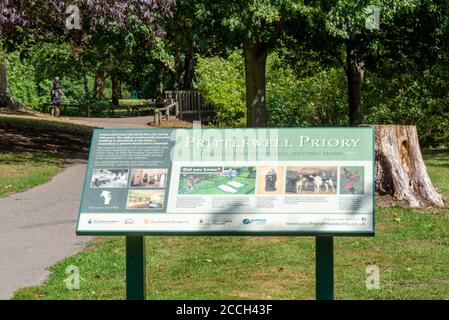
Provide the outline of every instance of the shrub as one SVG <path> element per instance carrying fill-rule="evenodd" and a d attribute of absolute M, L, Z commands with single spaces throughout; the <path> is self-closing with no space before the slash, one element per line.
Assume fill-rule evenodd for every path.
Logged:
<path fill-rule="evenodd" d="M 198 87 L 205 96 L 205 101 L 214 105 L 216 109 L 220 127 L 244 127 L 246 122 L 245 113 L 246 109 L 245 102 L 245 81 L 243 60 L 240 51 L 235 51 L 226 59 L 219 57 L 206 58 L 198 57 L 197 71 L 198 81 Z"/>

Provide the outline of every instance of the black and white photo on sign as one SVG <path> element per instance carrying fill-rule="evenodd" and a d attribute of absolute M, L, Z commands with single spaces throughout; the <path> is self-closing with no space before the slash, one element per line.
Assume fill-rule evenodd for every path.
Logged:
<path fill-rule="evenodd" d="M 93 188 L 126 188 L 128 183 L 128 169 L 94 169 L 93 172 L 90 186 Z"/>

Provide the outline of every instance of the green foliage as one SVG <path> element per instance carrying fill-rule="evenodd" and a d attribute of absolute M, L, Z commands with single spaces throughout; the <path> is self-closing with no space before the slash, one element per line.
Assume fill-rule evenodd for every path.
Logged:
<path fill-rule="evenodd" d="M 339 126 L 347 124 L 347 96 L 345 80 L 345 74 L 339 69 L 330 69 L 321 71 L 311 76 L 299 80 L 295 80 L 285 83 L 286 78 L 278 80 L 280 84 L 284 83 L 283 87 L 278 85 L 269 90 L 268 101 L 269 126 Z"/>
<path fill-rule="evenodd" d="M 343 125 L 347 123 L 346 108 L 347 97 L 346 92 L 345 77 L 343 71 L 339 69 L 333 69 L 321 71 L 311 76 L 298 80 L 292 69 L 277 52 L 268 55 L 267 64 L 267 106 L 269 118 L 268 125 L 273 127 L 294 126 L 318 126 Z M 205 96 L 207 101 L 211 103 L 217 108 L 220 126 L 244 126 L 246 122 L 244 115 L 246 110 L 245 103 L 245 88 L 243 58 L 238 50 L 225 59 L 217 57 L 209 58 L 200 58 L 197 70 L 199 79 L 198 86 Z"/>
<path fill-rule="evenodd" d="M 235 51 L 226 59 L 219 57 L 205 58 L 199 57 L 197 66 L 198 82 L 198 88 L 204 93 L 206 102 L 213 104 L 216 108 L 220 126 L 227 127 L 244 127 L 246 122 L 245 115 L 246 108 L 245 103 L 245 84 L 243 60 L 240 51 Z"/>
<path fill-rule="evenodd" d="M 21 57 L 20 52 L 13 52 L 6 55 L 9 91 L 14 100 L 22 104 L 40 111 L 43 105 L 51 103 L 50 91 L 53 85 L 51 81 L 55 76 L 59 76 L 61 80 L 61 88 L 64 94 L 63 99 L 63 104 L 82 104 L 86 102 L 84 84 L 79 63 L 73 55 L 70 48 L 65 44 L 42 44 L 30 48 L 28 53 L 25 57 Z M 111 96 L 111 85 L 110 80 L 107 80 L 105 85 L 104 92 L 106 96 Z M 94 81 L 94 73 L 88 74 L 89 89 L 92 93 Z M 76 111 L 73 115 L 81 115 Z M 124 95 L 128 94 L 125 89 Z"/>
<path fill-rule="evenodd" d="M 51 88 L 51 84 L 50 80 L 40 83 L 37 86 L 35 82 L 36 68 L 27 60 L 21 60 L 18 53 L 13 53 L 8 55 L 6 60 L 7 64 L 9 90 L 12 97 L 18 102 L 31 107 L 37 109 L 44 103 L 48 103 L 49 97 L 49 93 L 45 96 L 37 94 L 38 92 L 43 90 L 43 88 L 48 87 L 48 93 Z"/>
<path fill-rule="evenodd" d="M 79 75 L 79 65 L 77 62 L 69 45 L 64 43 L 63 44 L 45 43 L 39 45 L 33 46 L 29 54 L 29 59 L 36 72 L 35 78 L 38 83 L 47 79 L 53 79 L 56 75 L 61 78 L 74 75 L 74 74 Z"/>
<path fill-rule="evenodd" d="M 365 122 L 377 124 L 412 124 L 417 126 L 421 145 L 428 147 L 449 146 L 448 138 L 449 134 L 449 89 L 447 85 L 449 78 L 449 73 L 446 67 L 437 64 L 430 68 L 418 74 L 409 73 L 388 79 L 378 74 L 369 73 L 366 77 L 363 100 L 365 111 Z"/>

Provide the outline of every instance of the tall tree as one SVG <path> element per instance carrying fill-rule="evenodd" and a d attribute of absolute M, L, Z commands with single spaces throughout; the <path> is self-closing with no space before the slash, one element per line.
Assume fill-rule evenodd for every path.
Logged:
<path fill-rule="evenodd" d="M 8 32 L 12 30 L 15 26 L 20 25 L 26 25 L 26 20 L 23 15 L 23 7 L 21 1 L 17 0 L 6 0 L 1 2 L 0 3 L 0 106 L 12 107 L 16 106 L 9 95 L 7 77 L 7 66 L 6 66 L 2 43 L 2 37 Z"/>
<path fill-rule="evenodd" d="M 0 35 L 4 35 L 16 26 L 20 24 L 30 28 L 46 31 L 52 34 L 65 34 L 68 41 L 73 45 L 80 46 L 86 34 L 94 38 L 99 34 L 112 30 L 119 36 L 124 36 L 135 28 L 136 24 L 143 24 L 148 26 L 149 34 L 147 41 L 151 41 L 163 35 L 164 30 L 161 18 L 171 16 L 175 0 L 77 0 L 70 1 L 62 0 L 6 0 L 0 4 Z M 80 15 L 79 28 L 70 28 L 67 23 L 67 9 L 75 4 L 79 10 Z"/>
<path fill-rule="evenodd" d="M 309 45 L 322 54 L 332 56 L 344 70 L 347 77 L 349 125 L 354 126 L 360 125 L 363 121 L 362 106 L 362 92 L 365 70 L 381 65 L 386 60 L 413 59 L 413 55 L 420 54 L 418 49 L 423 43 L 418 33 L 422 31 L 424 21 L 420 15 L 421 10 L 430 5 L 417 0 L 406 1 L 396 0 L 357 1 L 343 0 L 337 0 L 320 6 L 320 27 L 310 34 Z M 407 24 L 409 28 L 403 28 L 401 24 Z M 411 35 L 415 35 L 417 41 L 413 41 Z M 405 57 L 405 52 L 412 54 Z"/>
<path fill-rule="evenodd" d="M 274 0 L 258 0 L 246 1 L 242 0 L 218 1 L 205 1 L 197 5 L 197 18 L 206 20 L 209 25 L 213 36 L 210 36 L 211 41 L 220 43 L 223 48 L 237 47 L 242 49 L 245 63 L 247 127 L 265 127 L 267 123 L 266 96 L 266 60 L 268 55 L 278 44 L 284 33 L 286 25 L 291 20 L 306 21 L 313 10 L 306 1 Z"/>

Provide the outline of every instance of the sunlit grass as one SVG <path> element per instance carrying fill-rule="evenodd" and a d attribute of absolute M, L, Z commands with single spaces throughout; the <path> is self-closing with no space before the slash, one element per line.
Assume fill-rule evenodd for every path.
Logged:
<path fill-rule="evenodd" d="M 0 152 L 0 198 L 12 192 L 19 192 L 47 182 L 56 174 L 61 170 L 63 161 L 58 157 L 44 153 L 39 153 L 35 152 L 31 153 L 27 152 Z"/>
<path fill-rule="evenodd" d="M 146 237 L 147 251 L 147 299 L 314 299 L 315 281 L 314 239 L 310 237 Z M 337 299 L 449 299 L 449 279 L 447 267 L 449 263 L 449 215 L 447 210 L 419 210 L 394 207 L 376 210 L 376 234 L 374 238 L 344 237 L 335 239 L 335 295 Z M 39 286 L 21 289 L 16 292 L 14 299 L 125 299 L 125 250 L 123 237 L 101 237 L 82 252 L 51 267 L 51 276 L 48 282 Z M 436 186 L 448 196 L 448 171 L 449 155 L 433 155 L 426 160 L 429 172 Z M 69 264 L 79 266 L 82 279 L 80 290 L 67 290 L 63 282 L 67 275 L 64 271 Z M 366 266 L 376 265 L 380 271 L 380 289 L 368 290 L 365 283 L 367 277 Z"/>

